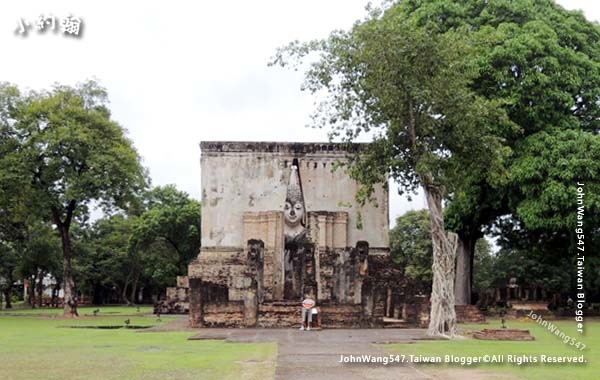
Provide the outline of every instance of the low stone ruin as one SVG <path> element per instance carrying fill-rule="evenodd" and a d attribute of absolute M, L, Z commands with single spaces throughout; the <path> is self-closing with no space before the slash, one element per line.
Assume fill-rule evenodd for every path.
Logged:
<path fill-rule="evenodd" d="M 189 280 L 187 276 L 177 276 L 177 287 L 168 287 L 166 290 L 166 299 L 158 301 L 154 306 L 154 314 L 160 315 L 161 314 L 185 314 L 189 313 Z"/>
<path fill-rule="evenodd" d="M 548 308 L 548 302 L 524 301 L 518 301 L 514 300 L 510 302 L 510 308 L 507 312 L 507 315 L 514 318 L 520 318 L 528 316 L 532 312 L 538 315 L 541 315 L 547 318 L 553 318 L 552 312 Z"/>
<path fill-rule="evenodd" d="M 534 337 L 530 334 L 529 330 L 513 329 L 485 329 L 481 331 L 474 333 L 473 336 L 475 339 L 488 340 L 496 340 L 519 341 L 527 341 L 534 340 Z"/>

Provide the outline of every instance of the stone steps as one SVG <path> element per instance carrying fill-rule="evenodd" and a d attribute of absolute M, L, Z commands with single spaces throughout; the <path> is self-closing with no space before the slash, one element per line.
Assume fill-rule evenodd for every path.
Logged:
<path fill-rule="evenodd" d="M 259 320 L 258 325 L 261 327 L 293 327 L 299 325 L 301 316 L 301 307 L 299 303 L 273 302 L 259 305 Z M 318 306 L 321 312 L 321 325 L 325 328 L 359 327 L 363 325 L 362 310 L 362 305 L 349 305 L 322 305 Z"/>
<path fill-rule="evenodd" d="M 384 317 L 383 320 L 384 325 L 382 326 L 385 328 L 413 328 L 415 327 L 415 323 L 411 323 L 407 321 L 399 319 Z"/>

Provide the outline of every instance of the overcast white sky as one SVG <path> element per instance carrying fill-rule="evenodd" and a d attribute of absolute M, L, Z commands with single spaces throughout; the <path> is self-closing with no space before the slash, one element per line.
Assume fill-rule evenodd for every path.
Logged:
<path fill-rule="evenodd" d="M 314 105 L 311 96 L 300 91 L 302 74 L 266 65 L 276 48 L 296 39 L 305 40 L 325 37 L 333 29 L 348 28 L 365 14 L 366 0 L 244 1 L 68 1 L 3 1 L 0 7 L 0 44 L 2 51 L 0 62 L 0 80 L 15 83 L 22 88 L 43 89 L 55 82 L 72 84 L 94 77 L 108 90 L 114 119 L 126 128 L 150 173 L 155 185 L 173 184 L 200 200 L 199 142 L 203 140 L 310 141 L 327 141 L 326 131 L 305 128 Z M 50 33 L 40 34 L 33 28 L 26 38 L 15 33 L 19 19 L 34 21 L 41 14 L 54 14 L 59 20 L 71 14 L 84 21 L 83 35 L 78 39 Z M 560 0 L 560 4 L 569 9 L 582 9 L 589 20 L 600 20 L 600 4 L 593 0 Z M 391 221 L 408 209 L 426 207 L 421 196 L 411 204 L 391 190 L 390 195 L 390 217 Z"/>

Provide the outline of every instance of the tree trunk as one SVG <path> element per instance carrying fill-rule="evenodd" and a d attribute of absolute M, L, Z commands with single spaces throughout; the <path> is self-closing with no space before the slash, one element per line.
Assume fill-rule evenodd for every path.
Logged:
<path fill-rule="evenodd" d="M 456 260 L 455 300 L 457 305 L 471 305 L 472 281 L 472 252 L 474 248 L 474 243 L 472 239 L 459 236 Z"/>
<path fill-rule="evenodd" d="M 134 278 L 132 282 L 132 287 L 130 295 L 130 300 L 132 304 L 135 304 L 136 303 L 137 295 L 137 286 L 139 279 L 139 272 L 136 271 L 134 274 Z"/>
<path fill-rule="evenodd" d="M 63 316 L 70 318 L 78 316 L 77 308 L 78 304 L 78 296 L 73 275 L 72 262 L 72 247 L 70 239 L 69 231 L 72 219 L 76 206 L 76 200 L 71 200 L 65 209 L 66 214 L 63 222 L 61 218 L 62 211 L 56 208 L 51 209 L 54 221 L 58 229 L 60 234 L 63 252 L 63 290 L 64 294 L 63 305 Z"/>
<path fill-rule="evenodd" d="M 72 263 L 72 249 L 68 227 L 62 223 L 59 227 L 63 249 L 63 281 L 64 301 L 63 305 L 64 309 L 63 315 L 66 317 L 74 317 L 78 316 L 77 308 L 78 300 L 77 292 L 73 276 Z"/>
<path fill-rule="evenodd" d="M 429 173 L 421 177 L 430 215 L 433 252 L 433 263 L 432 267 L 433 277 L 431 296 L 431 305 L 429 326 L 427 336 L 453 338 L 457 334 L 454 290 L 456 243 L 457 238 L 456 234 L 452 234 L 453 238 L 451 240 L 446 233 L 444 225 L 442 202 L 443 192 L 442 188 L 433 183 L 432 175 Z"/>
<path fill-rule="evenodd" d="M 9 279 L 9 282 L 7 288 L 4 290 L 5 306 L 6 309 L 12 309 L 12 299 L 11 301 L 12 293 L 12 283 Z"/>
<path fill-rule="evenodd" d="M 130 279 L 130 273 L 129 273 L 126 279 L 121 295 L 124 302 L 129 306 L 131 305 L 131 303 L 128 298 L 127 295 L 127 290 L 129 285 Z"/>
<path fill-rule="evenodd" d="M 52 302 L 52 307 L 57 308 L 58 308 L 59 304 L 59 300 L 58 299 L 60 287 L 60 283 L 57 281 L 52 291 L 52 299 L 51 304 Z"/>
<path fill-rule="evenodd" d="M 37 292 L 38 294 L 37 299 L 38 307 L 42 309 L 43 300 L 43 298 L 42 300 L 44 284 L 43 286 L 44 271 L 42 269 L 38 269 L 38 277 Z"/>
<path fill-rule="evenodd" d="M 118 284 L 113 282 L 113 287 L 109 297 L 109 303 L 112 303 L 115 298 L 115 293 L 117 297 L 116 299 L 116 302 L 121 303 L 123 303 L 121 288 Z"/>
<path fill-rule="evenodd" d="M 28 301 L 31 307 L 32 308 L 36 308 L 35 291 L 36 280 L 35 282 L 36 277 L 37 276 L 33 275 L 29 277 L 28 296 L 29 300 Z"/>
<path fill-rule="evenodd" d="M 143 285 L 139 288 L 138 293 L 137 303 L 139 304 L 143 304 L 145 299 L 144 294 L 145 286 Z"/>

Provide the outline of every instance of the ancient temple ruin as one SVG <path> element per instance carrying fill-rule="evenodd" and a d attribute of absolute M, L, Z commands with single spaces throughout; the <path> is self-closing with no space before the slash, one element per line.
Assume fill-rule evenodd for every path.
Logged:
<path fill-rule="evenodd" d="M 377 187 L 373 195 L 373 201 L 362 206 L 355 199 L 359 186 L 338 164 L 348 159 L 348 149 L 359 152 L 365 145 L 346 145 L 330 143 L 212 142 L 201 142 L 202 226 L 201 254 L 188 266 L 190 325 L 195 326 L 282 327 L 298 325 L 301 300 L 308 294 L 317 300 L 324 326 L 377 326 L 382 324 L 390 281 L 399 276 L 389 259 L 388 236 L 388 196 L 385 184 Z"/>

